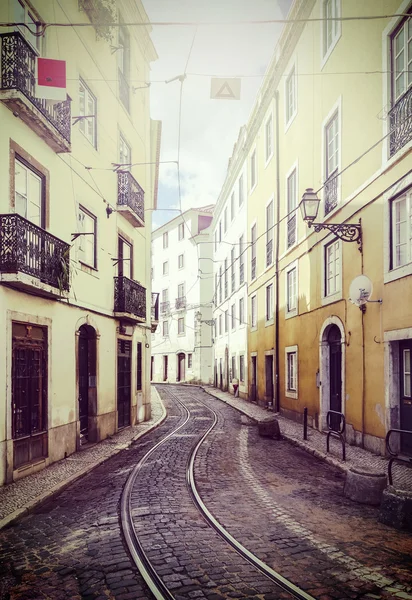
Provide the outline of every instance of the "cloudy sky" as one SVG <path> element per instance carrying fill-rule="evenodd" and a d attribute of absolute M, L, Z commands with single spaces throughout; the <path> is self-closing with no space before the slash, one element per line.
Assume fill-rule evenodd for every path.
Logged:
<path fill-rule="evenodd" d="M 153 28 L 152 36 L 159 58 L 152 66 L 151 105 L 151 117 L 163 121 L 161 161 L 176 161 L 178 157 L 179 101 L 181 85 L 179 81 L 163 83 L 183 73 L 190 53 L 186 79 L 183 83 L 180 146 L 181 205 L 183 210 L 215 203 L 223 183 L 229 158 L 241 126 L 247 121 L 257 91 L 272 54 L 282 26 L 274 24 L 248 25 L 233 25 L 233 21 L 280 19 L 286 16 L 290 0 L 175 0 L 143 0 L 150 21 L 218 22 L 216 26 L 157 26 Z M 179 209 L 179 198 L 177 182 L 177 168 L 175 164 L 162 164 L 160 170 L 158 209 Z M 241 100 L 210 100 L 211 77 L 241 76 Z M 158 227 L 178 214 L 168 210 L 157 210 L 153 216 L 153 228 Z"/>

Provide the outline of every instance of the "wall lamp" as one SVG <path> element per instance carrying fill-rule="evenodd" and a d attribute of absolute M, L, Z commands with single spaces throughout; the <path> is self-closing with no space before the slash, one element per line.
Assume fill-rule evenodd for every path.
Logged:
<path fill-rule="evenodd" d="M 359 251 L 362 252 L 362 237 L 361 220 L 356 224 L 345 223 L 341 224 L 330 223 L 332 224 L 315 223 L 319 208 L 320 201 L 313 189 L 308 187 L 303 195 L 300 205 L 303 219 L 309 227 L 314 227 L 314 231 L 318 232 L 325 229 L 330 231 L 343 241 L 348 242 L 357 242 Z"/>

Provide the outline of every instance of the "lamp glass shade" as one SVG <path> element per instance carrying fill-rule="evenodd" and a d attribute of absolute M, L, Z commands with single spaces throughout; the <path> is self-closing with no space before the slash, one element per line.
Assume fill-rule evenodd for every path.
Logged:
<path fill-rule="evenodd" d="M 308 188 L 303 195 L 301 203 L 301 209 L 303 220 L 309 224 L 310 224 L 316 219 L 319 207 L 320 200 L 315 193 L 312 188 Z"/>

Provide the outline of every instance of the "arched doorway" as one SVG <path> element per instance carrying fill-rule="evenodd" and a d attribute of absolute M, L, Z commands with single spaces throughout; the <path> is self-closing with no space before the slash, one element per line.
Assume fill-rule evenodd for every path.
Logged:
<path fill-rule="evenodd" d="M 94 416 L 97 412 L 96 367 L 96 331 L 92 326 L 84 324 L 79 328 L 78 361 L 79 380 L 78 393 L 78 410 L 80 426 L 80 445 L 89 442 L 89 417 Z"/>
<path fill-rule="evenodd" d="M 182 352 L 177 355 L 177 380 L 178 382 L 183 381 L 185 381 L 185 363 L 186 357 L 185 353 Z"/>
<path fill-rule="evenodd" d="M 345 385 L 345 336 L 343 324 L 338 317 L 333 316 L 327 319 L 324 323 L 320 333 L 320 379 L 321 383 L 320 388 L 320 429 L 325 429 L 327 426 L 327 411 L 332 410 L 338 412 L 345 413 L 345 397 L 344 393 Z M 331 419 L 331 425 L 335 430 L 339 427 L 340 420 L 337 415 Z"/>

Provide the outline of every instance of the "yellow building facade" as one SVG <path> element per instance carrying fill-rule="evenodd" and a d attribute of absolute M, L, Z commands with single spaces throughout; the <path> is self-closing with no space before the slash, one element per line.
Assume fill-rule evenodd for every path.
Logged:
<path fill-rule="evenodd" d="M 151 216 L 156 200 L 160 124 L 150 120 L 148 87 L 150 64 L 157 57 L 146 27 L 95 27 L 95 23 L 148 21 L 141 2 L 122 1 L 107 3 L 82 1 L 8 0 L 0 5 L 0 22 L 22 24 L 1 29 L 0 102 L 0 332 L 0 484 L 10 482 L 71 454 L 83 444 L 101 441 L 119 429 L 150 417 L 150 351 L 151 329 L 156 321 L 156 306 L 152 312 L 150 268 Z M 67 82 L 65 100 L 40 99 L 36 87 L 38 57 L 65 61 Z M 44 27 L 49 23 L 84 23 L 84 27 Z M 101 9 L 110 5 L 109 13 Z"/>
<path fill-rule="evenodd" d="M 301 421 L 306 406 L 310 424 L 324 430 L 330 409 L 345 415 L 347 441 L 383 453 L 385 435 L 390 428 L 412 430 L 411 366 L 412 338 L 412 90 L 411 62 L 412 36 L 411 2 L 386 2 L 360 3 L 350 0 L 295 0 L 247 125 L 248 181 L 248 342 L 249 397 L 266 406 L 270 403 L 288 417 Z M 299 205 L 306 188 L 313 188 L 320 201 L 316 222 L 325 225 L 355 224 L 361 231 L 361 243 L 339 239 L 343 229 L 311 228 L 304 222 Z M 374 290 L 362 309 L 350 301 L 350 283 L 360 274 L 369 278 Z M 401 442 L 407 452 L 412 448 L 405 435 Z M 371 20 L 375 15 L 399 15 Z"/>

